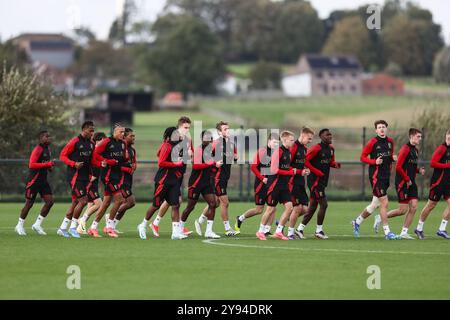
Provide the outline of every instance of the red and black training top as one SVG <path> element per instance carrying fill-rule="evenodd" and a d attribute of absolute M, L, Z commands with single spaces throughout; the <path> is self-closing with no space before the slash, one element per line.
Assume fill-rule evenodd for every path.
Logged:
<path fill-rule="evenodd" d="M 255 176 L 255 184 L 257 184 L 265 178 L 267 178 L 270 173 L 271 162 L 272 150 L 269 146 L 262 148 L 258 149 L 258 150 L 254 156 L 253 162 L 251 166 L 251 170 Z"/>
<path fill-rule="evenodd" d="M 450 146 L 448 146 L 444 143 L 439 145 L 433 154 L 430 165 L 434 169 L 433 174 L 431 180 L 432 187 L 436 186 L 442 183 L 447 186 L 450 186 Z"/>
<path fill-rule="evenodd" d="M 311 174 L 308 177 L 308 185 L 318 184 L 324 187 L 328 186 L 330 167 L 337 168 L 339 167 L 335 159 L 335 150 L 332 145 L 321 142 L 315 145 L 309 149 L 306 156 L 306 160 L 310 165 Z"/>
<path fill-rule="evenodd" d="M 136 151 L 132 145 L 130 145 L 126 144 L 127 158 L 128 161 L 125 162 L 121 168 L 122 173 L 123 171 L 124 177 L 124 184 L 131 186 L 133 181 L 133 176 L 132 169 L 133 165 L 137 165 Z"/>
<path fill-rule="evenodd" d="M 398 159 L 396 165 L 396 175 L 395 182 L 398 186 L 402 181 L 407 182 L 411 181 L 415 184 L 415 178 L 418 171 L 418 151 L 415 146 L 408 142 L 407 144 L 403 145 L 399 152 Z"/>
<path fill-rule="evenodd" d="M 184 152 L 190 150 L 193 152 L 193 146 L 192 141 L 189 137 L 185 137 L 184 139 L 174 144 L 173 148 L 174 152 L 178 152 L 178 157 L 183 160 L 183 165 L 181 171 L 183 174 L 186 173 L 187 168 L 187 164 L 186 163 L 190 160 L 188 152 Z"/>
<path fill-rule="evenodd" d="M 155 183 L 162 184 L 170 184 L 177 183 L 183 175 L 182 169 L 183 163 L 179 157 L 178 153 L 172 156 L 172 150 L 175 144 L 174 143 L 165 141 L 160 146 L 157 153 L 158 159 L 158 164 L 159 168 L 155 176 Z"/>
<path fill-rule="evenodd" d="M 69 141 L 69 142 L 63 149 L 60 154 L 60 160 L 67 165 L 67 177 L 68 181 L 72 183 L 76 181 L 89 181 L 91 173 L 91 163 L 93 151 L 95 146 L 94 142 L 90 139 L 84 138 L 81 134 Z M 83 162 L 84 164 L 79 170 L 74 167 L 76 162 Z"/>
<path fill-rule="evenodd" d="M 206 184 L 206 185 L 211 183 L 211 168 L 217 164 L 212 157 L 212 145 L 202 145 L 195 148 L 194 152 L 194 156 L 191 174 L 189 180 L 189 187 L 195 187 L 200 184 L 201 185 Z"/>
<path fill-rule="evenodd" d="M 364 148 L 359 161 L 369 164 L 369 176 L 373 183 L 379 180 L 389 180 L 392 167 L 394 150 L 394 142 L 392 138 L 388 137 L 383 138 L 376 136 L 369 141 Z M 376 158 L 382 157 L 383 161 L 381 165 L 376 165 Z"/>
<path fill-rule="evenodd" d="M 103 180 L 107 183 L 111 181 L 122 181 L 123 177 L 123 173 L 121 167 L 125 165 L 128 160 L 127 152 L 125 147 L 125 143 L 123 140 L 117 139 L 113 137 L 109 137 L 104 139 L 96 146 L 95 150 L 95 154 L 96 160 L 101 162 L 104 161 L 107 163 L 107 167 L 102 169 L 102 176 Z"/>
<path fill-rule="evenodd" d="M 215 161 L 223 160 L 223 165 L 219 168 L 215 167 L 211 168 L 212 173 L 214 176 L 215 180 L 228 181 L 230 177 L 231 171 L 231 165 L 233 164 L 235 156 L 237 155 L 237 149 L 235 144 L 230 138 L 226 139 L 221 137 L 213 141 L 212 149 L 213 147 L 213 154 Z"/>
<path fill-rule="evenodd" d="M 28 187 L 32 185 L 38 181 L 45 181 L 47 177 L 47 173 L 50 168 L 54 165 L 51 159 L 51 153 L 48 145 L 42 144 L 38 144 L 33 150 L 30 156 L 29 163 L 29 172 L 27 186 Z"/>
<path fill-rule="evenodd" d="M 291 166 L 296 169 L 303 170 L 305 167 L 310 169 L 311 171 L 311 164 L 307 161 L 306 157 L 308 150 L 306 146 L 301 143 L 297 139 L 291 149 L 292 161 Z M 297 174 L 296 174 L 293 179 L 293 183 L 296 185 L 304 186 L 305 184 L 305 180 L 304 176 Z"/>
<path fill-rule="evenodd" d="M 268 178 L 268 185 L 270 184 L 272 187 L 275 180 L 278 185 L 283 184 L 288 186 L 290 178 L 294 175 L 294 171 L 291 165 L 291 153 L 289 149 L 282 145 L 272 153 L 270 170 L 271 174 Z M 301 174 L 301 169 L 299 173 L 298 171 L 297 174 Z"/>

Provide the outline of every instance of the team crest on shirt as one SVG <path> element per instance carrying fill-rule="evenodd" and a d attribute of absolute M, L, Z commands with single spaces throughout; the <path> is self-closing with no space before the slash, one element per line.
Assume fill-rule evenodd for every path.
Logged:
<path fill-rule="evenodd" d="M 80 145 L 80 149 L 83 149 L 85 147 L 82 145 Z"/>
<path fill-rule="evenodd" d="M 389 141 L 388 144 L 389 149 L 393 148 L 392 147 L 392 145 Z"/>
<path fill-rule="evenodd" d="M 320 190 L 319 194 L 322 198 L 323 195 L 323 192 L 321 191 Z"/>
<path fill-rule="evenodd" d="M 377 149 L 381 149 L 381 146 L 378 145 L 376 148 Z"/>
<path fill-rule="evenodd" d="M 111 145 L 110 144 L 109 149 L 113 149 L 114 147 L 115 146 Z"/>

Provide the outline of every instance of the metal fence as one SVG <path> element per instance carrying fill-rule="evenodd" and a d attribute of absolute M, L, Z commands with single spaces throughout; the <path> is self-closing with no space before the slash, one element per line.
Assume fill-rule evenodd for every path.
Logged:
<path fill-rule="evenodd" d="M 330 200 L 341 200 L 345 201 L 358 200 L 370 200 L 371 192 L 366 165 L 358 161 L 341 161 L 342 169 L 331 169 L 329 185 L 327 195 Z M 0 201 L 23 201 L 25 184 L 28 174 L 28 159 L 0 159 Z M 231 200 L 238 201 L 253 201 L 253 190 L 254 176 L 251 172 L 249 163 L 233 165 L 228 187 L 228 193 Z M 157 161 L 138 161 L 138 168 L 134 175 L 133 191 L 138 202 L 151 202 L 154 189 L 154 176 L 157 170 Z M 53 171 L 49 173 L 48 177 L 57 201 L 70 201 L 70 190 L 66 178 L 66 166 L 58 161 Z M 428 192 L 430 169 L 426 176 L 417 176 L 420 197 L 424 198 Z M 189 165 L 183 183 L 183 196 L 187 197 L 187 184 L 191 169 Z M 391 187 L 388 194 L 395 197 L 394 176 L 394 171 L 391 178 Z M 419 164 L 429 168 L 427 160 Z"/>

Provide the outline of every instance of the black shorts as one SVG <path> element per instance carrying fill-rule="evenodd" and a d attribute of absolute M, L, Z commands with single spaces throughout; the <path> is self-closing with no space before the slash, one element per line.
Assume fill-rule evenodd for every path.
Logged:
<path fill-rule="evenodd" d="M 303 205 L 304 206 L 308 206 L 309 200 L 306 190 L 304 185 L 294 184 L 292 187 L 291 195 L 293 206 Z"/>
<path fill-rule="evenodd" d="M 254 192 L 255 196 L 254 195 L 255 201 L 255 205 L 260 206 L 266 205 L 265 204 L 267 200 L 267 194 L 268 188 L 266 183 L 265 185 L 262 181 L 258 180 L 259 181 L 255 182 L 254 188 Z"/>
<path fill-rule="evenodd" d="M 387 195 L 387 191 L 390 185 L 389 180 L 383 180 L 377 180 L 375 185 L 371 179 L 371 184 L 373 193 L 373 197 L 374 196 L 378 198 L 383 197 Z"/>
<path fill-rule="evenodd" d="M 104 196 L 113 196 L 119 194 L 117 193 L 121 193 L 121 190 L 123 186 L 123 179 L 119 180 L 120 179 L 111 179 L 107 182 L 104 181 L 105 188 L 104 191 Z"/>
<path fill-rule="evenodd" d="M 164 184 L 155 183 L 155 190 L 153 200 L 153 205 L 158 208 L 159 208 L 165 200 L 170 206 L 179 205 L 179 199 L 181 194 L 178 181 L 173 183 L 162 183 Z"/>
<path fill-rule="evenodd" d="M 313 185 L 309 187 L 310 191 L 310 197 L 315 200 L 317 201 L 322 199 L 326 199 L 326 195 L 325 191 L 326 187 L 320 184 L 313 184 Z"/>
<path fill-rule="evenodd" d="M 268 187 L 267 198 L 266 202 L 268 206 L 274 207 L 275 206 L 279 203 L 280 203 L 284 204 L 292 201 L 291 199 L 291 195 L 288 184 L 287 183 L 283 183 L 277 182 L 273 187 L 271 186 Z"/>
<path fill-rule="evenodd" d="M 93 202 L 97 199 L 101 197 L 99 195 L 98 184 L 98 179 L 93 180 L 95 181 L 90 182 L 87 188 L 88 194 L 88 200 L 89 202 Z"/>
<path fill-rule="evenodd" d="M 132 184 L 128 183 L 124 183 L 122 186 L 121 190 L 120 190 L 122 194 L 123 198 L 125 198 L 125 199 L 133 195 L 132 190 Z"/>
<path fill-rule="evenodd" d="M 26 199 L 28 199 L 34 201 L 38 193 L 40 194 L 41 198 L 45 195 L 52 195 L 52 190 L 47 180 L 43 180 L 45 181 L 36 181 L 32 184 L 27 186 L 25 190 L 25 195 Z"/>
<path fill-rule="evenodd" d="M 445 185 L 442 183 L 436 185 L 432 185 L 429 192 L 429 200 L 437 202 L 443 197 L 446 200 L 450 199 L 450 185 Z"/>
<path fill-rule="evenodd" d="M 200 193 L 204 198 L 204 196 L 209 194 L 214 195 L 214 189 L 210 182 L 209 181 L 207 182 L 200 182 L 194 186 L 189 186 L 188 191 L 188 199 L 197 201 L 199 199 Z"/>
<path fill-rule="evenodd" d="M 410 186 L 408 187 L 405 181 L 403 181 L 396 185 L 396 189 L 398 198 L 398 202 L 401 204 L 408 204 L 410 200 L 417 199 L 418 199 L 418 188 L 416 184 L 414 183 Z"/>
<path fill-rule="evenodd" d="M 89 181 L 85 180 L 77 180 L 71 185 L 72 197 L 74 199 L 78 199 L 84 197 L 88 195 L 88 189 Z"/>
<path fill-rule="evenodd" d="M 227 187 L 228 181 L 226 180 L 222 180 L 218 179 L 220 180 L 213 180 L 214 182 L 214 189 L 216 196 L 220 197 L 221 196 L 227 195 Z"/>

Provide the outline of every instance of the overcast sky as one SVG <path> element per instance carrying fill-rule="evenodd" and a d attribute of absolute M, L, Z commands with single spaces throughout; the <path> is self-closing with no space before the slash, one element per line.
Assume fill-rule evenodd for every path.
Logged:
<path fill-rule="evenodd" d="M 96 33 L 97 37 L 105 39 L 107 37 L 109 28 L 112 22 L 117 15 L 121 0 L 4 0 L 0 0 L 0 37 L 3 41 L 24 32 L 46 32 L 70 34 L 71 28 L 77 25 L 87 26 Z M 444 40 L 450 44 L 450 6 L 448 0 L 416 0 L 421 6 L 430 10 L 433 14 L 434 20 L 442 26 Z M 318 11 L 321 18 L 326 18 L 331 11 L 338 9 L 351 9 L 363 4 L 372 3 L 382 4 L 385 0 L 311 0 L 312 4 Z M 135 0 L 139 8 L 138 19 L 144 18 L 154 20 L 163 8 L 166 0 Z"/>

